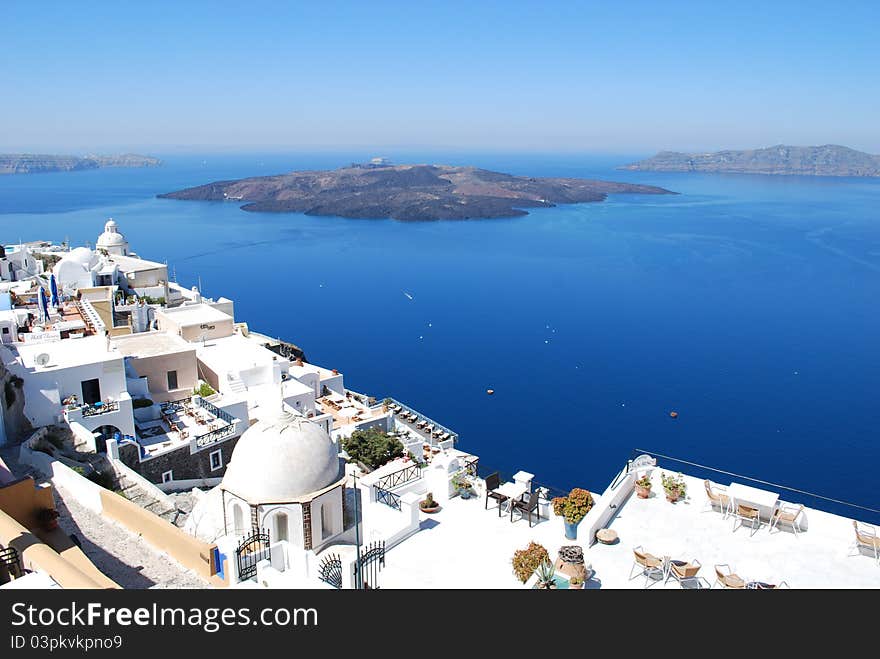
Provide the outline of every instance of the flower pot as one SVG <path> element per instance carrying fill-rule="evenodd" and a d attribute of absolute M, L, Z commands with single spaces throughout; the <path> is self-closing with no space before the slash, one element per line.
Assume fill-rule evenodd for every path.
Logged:
<path fill-rule="evenodd" d="M 649 497 L 651 489 L 650 487 L 646 487 L 636 484 L 635 487 L 635 491 L 638 498 L 646 499 Z"/>
<path fill-rule="evenodd" d="M 573 540 L 577 539 L 577 531 L 578 523 L 573 524 L 566 521 L 564 522 L 565 530 L 565 537 L 568 539 Z"/>
<path fill-rule="evenodd" d="M 460 495 L 462 499 L 470 499 L 473 493 L 473 490 L 469 488 L 464 488 L 459 490 L 459 495 Z"/>
<path fill-rule="evenodd" d="M 677 490 L 671 490 L 666 492 L 666 497 L 667 501 L 675 503 L 680 497 L 680 492 Z"/>
<path fill-rule="evenodd" d="M 425 513 L 430 514 L 436 513 L 436 512 L 440 510 L 440 505 L 435 503 L 436 504 L 432 507 L 428 508 L 429 507 L 425 507 L 420 504 L 420 510 Z"/>

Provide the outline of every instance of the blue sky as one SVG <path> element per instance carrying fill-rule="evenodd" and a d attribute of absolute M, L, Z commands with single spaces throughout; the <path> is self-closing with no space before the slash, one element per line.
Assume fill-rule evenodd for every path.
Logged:
<path fill-rule="evenodd" d="M 880 154 L 880 61 L 880 2 L 607 2 L 280 2 L 102 2 L 4 0 L 0 23 L 0 150 L 84 151 L 129 149 L 170 150 L 385 147 L 524 151 L 647 152 L 663 149 L 749 148 L 780 143 L 809 144 L 839 143 Z"/>

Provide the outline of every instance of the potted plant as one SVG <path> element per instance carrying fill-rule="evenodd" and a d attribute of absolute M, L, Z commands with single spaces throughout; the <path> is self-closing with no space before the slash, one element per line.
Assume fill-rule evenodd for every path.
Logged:
<path fill-rule="evenodd" d="M 526 583 L 542 562 L 550 562 L 549 554 L 545 547 L 533 541 L 525 548 L 516 550 L 511 561 L 515 575 L 522 583 Z"/>
<path fill-rule="evenodd" d="M 577 538 L 577 526 L 593 506 L 593 499 L 590 492 L 581 488 L 573 488 L 566 497 L 554 497 L 551 502 L 555 515 L 563 517 L 565 525 L 565 535 L 567 539 L 573 540 Z"/>
<path fill-rule="evenodd" d="M 470 499 L 474 492 L 473 483 L 467 472 L 461 470 L 454 474 L 451 480 L 453 487 L 463 499 Z"/>
<path fill-rule="evenodd" d="M 682 474 L 672 475 L 661 471 L 661 481 L 668 501 L 673 502 L 685 497 L 686 491 L 686 484 Z"/>
<path fill-rule="evenodd" d="M 555 577 L 555 566 L 546 559 L 541 562 L 536 570 L 537 578 L 536 589 L 556 589 L 557 585 Z"/>
<path fill-rule="evenodd" d="M 59 524 L 58 521 L 60 514 L 55 508 L 41 508 L 37 513 L 37 519 L 42 528 L 47 531 L 51 531 L 57 529 Z"/>
<path fill-rule="evenodd" d="M 646 473 L 636 480 L 634 486 L 637 497 L 644 499 L 648 498 L 650 494 L 652 483 L 649 474 Z"/>
<path fill-rule="evenodd" d="M 428 492 L 425 499 L 421 500 L 419 506 L 421 511 L 427 513 L 431 514 L 437 512 L 440 508 L 440 506 L 433 498 L 432 492 Z"/>

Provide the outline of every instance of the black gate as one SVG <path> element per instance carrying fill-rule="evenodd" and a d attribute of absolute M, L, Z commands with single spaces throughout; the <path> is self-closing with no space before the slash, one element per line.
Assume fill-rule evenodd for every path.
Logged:
<path fill-rule="evenodd" d="M 366 546 L 364 551 L 360 554 L 360 558 L 354 563 L 354 583 L 356 589 L 378 589 L 378 578 L 380 570 L 385 564 L 385 545 L 384 541 L 377 541 Z"/>
<path fill-rule="evenodd" d="M 252 534 L 241 541 L 235 552 L 238 566 L 239 578 L 242 581 L 256 576 L 256 564 L 262 560 L 271 558 L 269 532 L 256 529 Z"/>
<path fill-rule="evenodd" d="M 319 566 L 319 576 L 320 580 L 326 582 L 339 590 L 342 585 L 342 562 L 340 556 L 335 554 L 330 554 L 323 558 Z"/>
<path fill-rule="evenodd" d="M 0 567 L 4 568 L 10 578 L 15 579 L 20 578 L 24 574 L 17 549 L 10 547 L 0 550 Z"/>

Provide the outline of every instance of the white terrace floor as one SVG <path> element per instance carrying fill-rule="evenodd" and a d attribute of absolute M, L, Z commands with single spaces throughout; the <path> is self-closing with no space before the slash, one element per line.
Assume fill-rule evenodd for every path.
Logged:
<path fill-rule="evenodd" d="M 707 508 L 702 480 L 687 477 L 689 499 L 674 504 L 666 502 L 656 468 L 654 494 L 645 500 L 630 496 L 609 525 L 620 537 L 615 545 L 596 544 L 586 549 L 585 529 L 580 527 L 578 541 L 566 540 L 561 518 L 553 516 L 531 528 L 515 514 L 513 524 L 505 514 L 499 519 L 491 501 L 489 510 L 484 510 L 484 498 L 451 499 L 438 514 L 422 514 L 422 530 L 388 551 L 380 582 L 384 588 L 523 588 L 512 572 L 511 561 L 514 551 L 534 540 L 547 548 L 552 561 L 563 544 L 584 545 L 586 562 L 592 564 L 595 575 L 586 588 L 644 588 L 645 576 L 628 579 L 633 565 L 633 547 L 640 545 L 655 556 L 701 562 L 701 587 L 709 587 L 715 582 L 714 564 L 728 563 L 744 579 L 776 583 L 784 579 L 792 588 L 880 588 L 880 567 L 871 555 L 848 555 L 855 536 L 851 520 L 812 509 L 806 509 L 808 529 L 797 537 L 788 529 L 770 532 L 766 523 L 751 538 L 748 526 L 732 532 L 733 520 Z M 651 589 L 680 587 L 671 578 L 667 584 L 652 581 Z"/>

